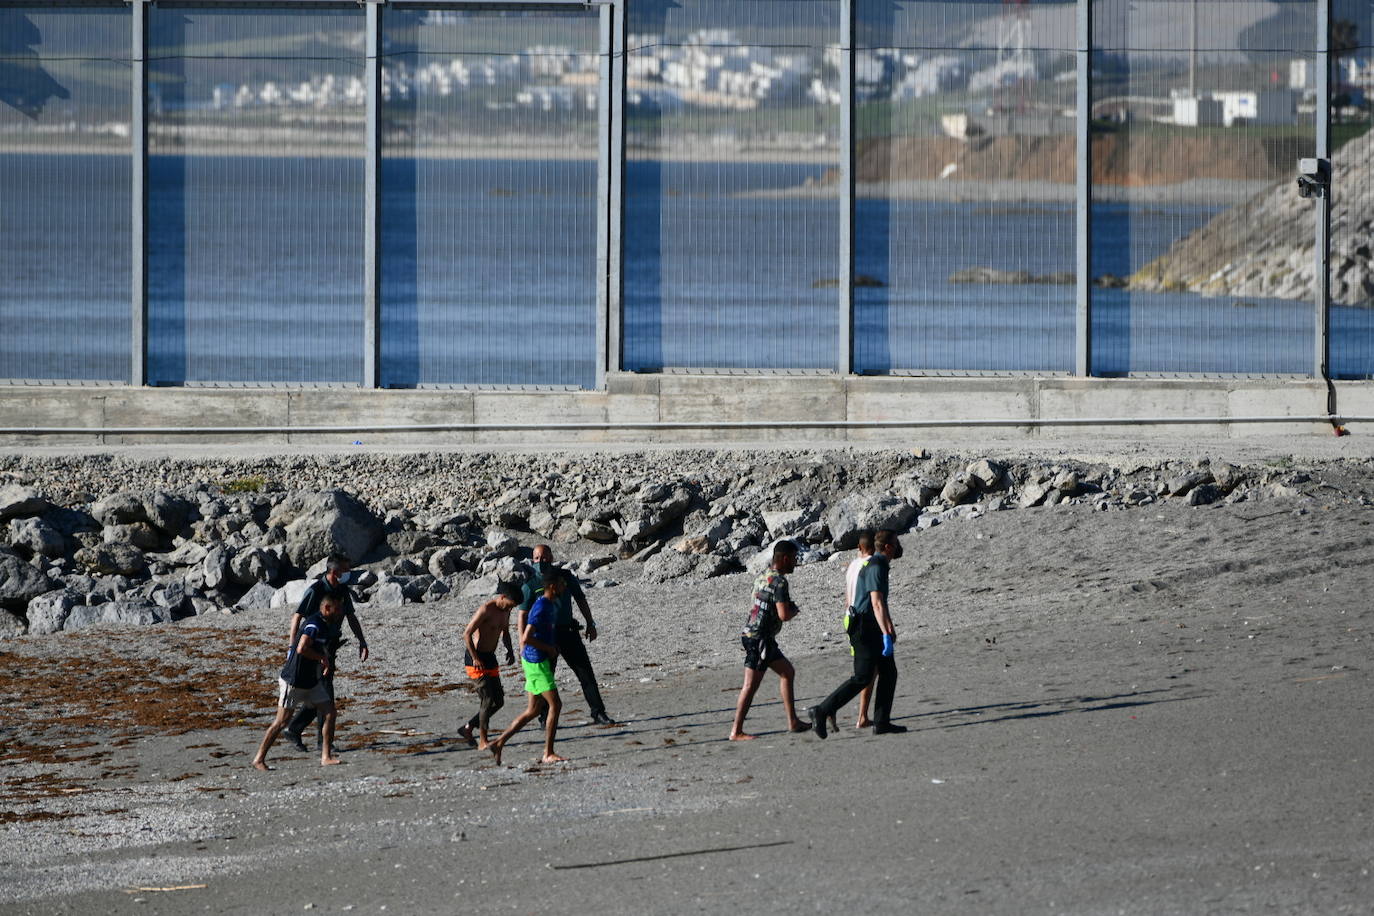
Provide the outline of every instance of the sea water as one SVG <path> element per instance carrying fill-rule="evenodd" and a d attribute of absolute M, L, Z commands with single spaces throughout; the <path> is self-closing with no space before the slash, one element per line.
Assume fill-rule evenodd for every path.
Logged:
<path fill-rule="evenodd" d="M 362 376 L 364 295 L 362 161 L 347 157 L 153 156 L 148 171 L 148 363 L 154 383 L 216 382 L 355 383 Z M 382 169 L 380 349 L 384 384 L 590 385 L 594 379 L 597 273 L 595 164 L 587 160 L 386 160 Z M 839 324 L 839 204 L 834 196 L 777 194 L 822 179 L 822 167 L 796 164 L 630 161 L 625 173 L 623 360 L 628 369 L 653 371 L 666 367 L 826 370 L 835 365 Z M 854 360 L 858 372 L 1073 372 L 1075 292 L 1071 283 L 975 285 L 950 282 L 954 272 L 974 266 L 1027 271 L 1041 280 L 1074 270 L 1074 208 L 1058 203 L 958 203 L 860 198 L 855 209 L 856 273 L 868 279 L 855 291 Z M 0 379 L 126 379 L 131 323 L 129 162 L 113 155 L 0 155 L 5 199 L 0 218 L 5 284 L 0 296 Z M 1308 374 L 1313 364 L 1315 318 L 1312 302 L 1095 289 L 1092 310 L 1093 373 Z M 1128 276 L 1221 209 L 1190 203 L 1141 207 L 1099 203 L 1093 210 L 1093 274 Z M 1374 311 L 1337 306 L 1332 311 L 1332 369 L 1337 378 L 1374 373 Z"/>

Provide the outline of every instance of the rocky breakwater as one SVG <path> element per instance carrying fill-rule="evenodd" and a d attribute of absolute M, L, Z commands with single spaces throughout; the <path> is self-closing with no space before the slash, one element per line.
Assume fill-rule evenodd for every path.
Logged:
<path fill-rule="evenodd" d="M 1204 295 L 1288 299 L 1311 299 L 1314 286 L 1314 201 L 1299 196 L 1294 178 L 1287 178 L 1250 200 L 1223 212 L 1192 233 L 1175 242 L 1167 252 L 1129 277 L 1130 288 L 1151 291 L 1189 291 Z M 1366 134 L 1343 145 L 1332 157 L 1331 297 L 1334 303 L 1367 307 L 1374 306 L 1374 251 L 1370 240 L 1374 233 L 1374 196 L 1360 192 L 1374 180 L 1374 137 Z"/>
<path fill-rule="evenodd" d="M 342 553 L 358 563 L 358 597 L 376 608 L 490 594 L 499 579 L 520 578 L 530 545 L 547 540 L 591 587 L 612 587 L 628 576 L 650 581 L 695 580 L 766 565 L 771 544 L 784 536 L 802 544 L 802 562 L 825 561 L 854 546 L 861 530 L 879 528 L 913 532 L 994 512 L 1067 504 L 1122 511 L 1168 499 L 1194 506 L 1279 498 L 1366 498 L 1327 480 L 1315 469 L 1244 467 L 1209 462 L 1118 465 L 926 455 L 922 452 L 823 452 L 796 454 L 688 451 L 571 457 L 492 455 L 378 456 L 248 461 L 216 466 L 193 462 L 117 462 L 107 458 L 13 459 L 0 468 L 0 635 L 44 634 L 102 623 L 155 624 L 204 613 L 237 613 L 292 608 L 329 553 Z"/>

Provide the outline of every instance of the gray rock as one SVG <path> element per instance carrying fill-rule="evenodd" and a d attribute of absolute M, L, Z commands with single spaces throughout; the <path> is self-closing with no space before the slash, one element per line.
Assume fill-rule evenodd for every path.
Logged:
<path fill-rule="evenodd" d="M 247 611 L 268 610 L 277 590 L 264 582 L 259 582 L 251 588 L 235 603 L 234 607 L 239 610 Z"/>
<path fill-rule="evenodd" d="M 673 545 L 673 549 L 683 553 L 700 555 L 710 553 L 714 547 L 709 539 L 701 535 L 696 535 L 683 538 Z"/>
<path fill-rule="evenodd" d="M 155 491 L 142 499 L 143 511 L 149 523 L 169 537 L 182 534 L 189 523 L 196 509 L 195 505 L 188 500 L 165 491 Z"/>
<path fill-rule="evenodd" d="M 194 566 L 200 564 L 205 558 L 208 553 L 208 547 L 190 540 L 185 540 L 180 543 L 170 552 L 162 556 L 163 561 L 175 566 Z"/>
<path fill-rule="evenodd" d="M 391 607 L 399 607 L 405 603 L 406 597 L 403 585 L 399 580 L 391 579 L 379 584 L 372 594 L 370 604 Z"/>
<path fill-rule="evenodd" d="M 400 555 L 417 554 L 436 546 L 437 542 L 433 534 L 427 531 L 400 531 L 387 534 L 385 539 L 388 547 L 396 554 Z"/>
<path fill-rule="evenodd" d="M 229 561 L 231 557 L 231 553 L 228 548 L 221 546 L 214 546 L 209 549 L 205 558 L 198 568 L 200 575 L 200 585 L 207 590 L 220 590 L 226 588 L 232 581 L 229 574 Z"/>
<path fill-rule="evenodd" d="M 626 558 L 634 562 L 645 562 L 663 549 L 667 542 L 662 540 L 657 540 L 640 549 L 629 554 Z"/>
<path fill-rule="evenodd" d="M 442 600 L 447 597 L 452 590 L 452 588 L 446 580 L 439 578 L 432 578 L 429 585 L 422 594 L 420 600 L 424 602 L 430 602 Z"/>
<path fill-rule="evenodd" d="M 1190 490 L 1202 484 L 1211 482 L 1213 476 L 1207 471 L 1192 471 L 1176 475 L 1165 481 L 1165 492 L 1170 496 L 1177 497 L 1186 495 Z"/>
<path fill-rule="evenodd" d="M 132 522 L 126 523 L 112 524 L 105 526 L 102 532 L 102 541 L 107 544 L 130 544 L 144 551 L 156 550 L 161 545 L 161 538 L 158 532 L 146 522 Z"/>
<path fill-rule="evenodd" d="M 7 484 L 0 487 L 0 520 L 14 518 L 41 515 L 53 507 L 35 488 L 17 484 Z"/>
<path fill-rule="evenodd" d="M 1247 476 L 1245 472 L 1235 466 L 1225 462 L 1216 462 L 1211 465 L 1210 469 L 1214 482 L 1219 489 L 1226 493 L 1230 493 L 1243 483 Z"/>
<path fill-rule="evenodd" d="M 74 607 L 68 616 L 63 629 L 69 631 L 80 629 L 96 624 L 137 625 L 148 625 L 166 622 L 169 618 L 166 610 L 146 601 L 135 600 L 133 601 L 113 601 L 94 607 Z"/>
<path fill-rule="evenodd" d="M 986 458 L 971 463 L 966 469 L 966 473 L 978 479 L 982 489 L 996 489 L 1001 485 L 1005 471 L 1004 465 Z"/>
<path fill-rule="evenodd" d="M 149 521 L 142 499 L 134 494 L 122 491 L 109 494 L 92 505 L 91 514 L 103 526 L 122 525 Z"/>
<path fill-rule="evenodd" d="M 500 582 L 499 578 L 494 572 L 472 580 L 463 587 L 460 593 L 460 597 L 467 598 L 480 598 L 490 596 L 494 594 Z"/>
<path fill-rule="evenodd" d="M 65 537 L 70 538 L 81 532 L 99 531 L 101 527 L 99 522 L 85 510 L 62 507 L 57 507 L 43 514 L 42 518 Z"/>
<path fill-rule="evenodd" d="M 1188 506 L 1197 506 L 1208 505 L 1221 499 L 1224 494 L 1216 487 L 1209 483 L 1205 483 L 1195 487 L 1188 492 L 1186 500 Z"/>
<path fill-rule="evenodd" d="M 545 537 L 551 537 L 558 525 L 558 518 L 544 506 L 538 506 L 529 513 L 528 520 L 528 526 L 531 531 Z"/>
<path fill-rule="evenodd" d="M 831 534 L 834 547 L 840 550 L 852 549 L 857 545 L 859 536 L 864 531 L 891 530 L 898 533 L 906 532 L 921 510 L 904 500 L 889 496 L 877 497 L 856 494 L 840 500 L 827 514 L 825 520 Z"/>
<path fill-rule="evenodd" d="M 1022 487 L 1021 493 L 1015 504 L 1020 508 L 1030 508 L 1042 504 L 1053 488 L 1045 483 L 1029 482 Z"/>
<path fill-rule="evenodd" d="M 684 554 L 674 550 L 660 552 L 645 563 L 641 578 L 649 582 L 662 582 L 684 577 L 690 577 L 698 580 L 717 576 L 729 571 L 732 567 L 731 560 L 713 555 Z"/>
<path fill-rule="evenodd" d="M 24 635 L 27 630 L 27 625 L 23 617 L 8 610 L 0 609 L 0 640 Z"/>
<path fill-rule="evenodd" d="M 68 590 L 62 590 L 45 593 L 30 600 L 27 608 L 28 632 L 35 635 L 46 635 L 60 631 L 63 627 L 72 609 L 82 604 L 80 595 Z"/>
<path fill-rule="evenodd" d="M 273 551 L 257 547 L 251 547 L 235 554 L 229 561 L 228 567 L 230 577 L 237 585 L 246 586 L 263 583 L 272 584 L 279 581 L 282 565 L 281 558 Z"/>
<path fill-rule="evenodd" d="M 168 582 L 164 586 L 155 589 L 150 595 L 152 602 L 166 609 L 171 619 L 175 620 L 194 615 L 195 611 L 193 601 L 193 597 L 201 597 L 185 586 L 183 581 L 174 579 Z"/>
<path fill-rule="evenodd" d="M 618 537 L 615 531 L 607 524 L 589 518 L 582 521 L 579 525 L 577 531 L 578 536 L 596 543 L 608 544 L 616 542 Z"/>
<path fill-rule="evenodd" d="M 442 547 L 429 556 L 427 566 L 429 573 L 437 578 L 452 576 L 458 572 L 473 569 L 473 564 L 469 551 L 463 547 Z"/>
<path fill-rule="evenodd" d="M 1061 493 L 1067 496 L 1074 496 L 1080 491 L 1081 483 L 1078 474 L 1071 470 L 1064 470 L 1057 474 L 1052 481 L 1052 486 Z"/>
<path fill-rule="evenodd" d="M 9 523 L 9 538 L 12 546 L 23 550 L 29 554 L 48 557 L 60 557 L 66 552 L 66 541 L 60 531 L 42 517 L 12 518 Z"/>
<path fill-rule="evenodd" d="M 959 505 L 976 496 L 981 488 L 981 479 L 966 472 L 952 474 L 941 491 L 941 498 L 950 505 Z"/>
<path fill-rule="evenodd" d="M 516 538 L 505 532 L 494 530 L 486 532 L 486 546 L 483 559 L 487 560 L 504 557 L 513 557 L 519 552 L 519 543 Z"/>
<path fill-rule="evenodd" d="M 383 538 L 383 525 L 367 507 L 345 491 L 335 489 L 319 493 L 292 495 L 274 508 L 268 519 L 268 526 L 281 525 L 285 531 L 287 556 L 296 567 L 305 567 L 333 553 L 341 554 L 356 564 Z"/>
<path fill-rule="evenodd" d="M 792 510 L 766 511 L 761 514 L 763 523 L 770 537 L 775 538 L 783 537 L 796 533 L 816 520 L 819 513 L 808 509 L 794 509 Z"/>
<path fill-rule="evenodd" d="M 303 598 L 306 591 L 313 580 L 307 579 L 289 581 L 276 590 L 270 603 L 271 608 L 287 609 L 294 612 Z"/>
<path fill-rule="evenodd" d="M 86 547 L 77 551 L 73 558 L 77 565 L 95 574 L 104 575 L 139 576 L 143 574 L 147 567 L 147 561 L 144 552 L 131 544 L 103 544 L 92 547 Z"/>

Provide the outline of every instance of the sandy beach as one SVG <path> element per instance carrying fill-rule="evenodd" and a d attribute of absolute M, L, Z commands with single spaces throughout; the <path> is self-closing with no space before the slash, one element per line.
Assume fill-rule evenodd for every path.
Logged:
<path fill-rule="evenodd" d="M 852 707 L 829 740 L 787 733 L 771 674 L 747 723 L 761 740 L 731 744 L 726 737 L 741 675 L 738 637 L 752 581 L 744 572 L 695 583 L 648 584 L 624 560 L 596 574 L 622 583 L 587 591 L 603 635 L 590 649 L 616 726 L 589 726 L 574 679 L 565 675 L 564 765 L 537 764 L 540 735 L 528 730 L 511 744 L 501 767 L 454 735 L 476 704 L 462 671 L 460 633 L 471 602 L 360 608 L 374 656 L 362 664 L 345 647 L 340 677 L 342 766 L 325 769 L 279 742 L 264 774 L 248 764 L 270 715 L 286 613 L 211 614 L 153 628 L 105 627 L 1 641 L 0 913 L 405 912 L 581 910 L 608 913 L 752 912 L 1187 913 L 1206 912 L 1365 913 L 1374 894 L 1374 754 L 1370 754 L 1373 548 L 1367 463 L 1355 457 L 1322 495 L 1197 507 L 1168 503 L 1107 512 L 1077 505 L 1000 512 L 911 534 L 892 578 L 900 673 L 893 719 L 911 731 L 882 737 L 852 729 Z M 778 640 L 797 666 L 799 707 L 815 703 L 846 676 L 850 661 L 839 630 L 842 563 L 804 565 L 791 578 L 801 613 Z M 504 725 L 523 703 L 519 679 L 508 672 Z M 1288 450 L 1270 460 L 1303 463 Z"/>

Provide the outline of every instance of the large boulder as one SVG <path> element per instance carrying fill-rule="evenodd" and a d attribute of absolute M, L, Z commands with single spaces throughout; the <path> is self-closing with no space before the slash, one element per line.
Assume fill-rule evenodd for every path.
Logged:
<path fill-rule="evenodd" d="M 99 606 L 89 607 L 84 606 L 73 608 L 66 621 L 63 630 L 70 631 L 101 623 L 127 625 L 147 625 L 166 622 L 169 618 L 168 612 L 155 604 L 142 600 L 110 601 Z"/>
<path fill-rule="evenodd" d="M 66 540 L 58 529 L 42 518 L 29 517 L 11 519 L 9 523 L 9 537 L 12 547 L 21 549 L 29 554 L 50 557 L 61 557 L 66 551 Z"/>
<path fill-rule="evenodd" d="M 383 523 L 363 504 L 345 491 L 335 489 L 319 493 L 293 495 L 274 508 L 268 520 L 268 526 L 281 525 L 284 529 L 286 554 L 294 565 L 303 569 L 333 553 L 341 554 L 356 564 L 384 537 Z"/>
<path fill-rule="evenodd" d="M 865 531 L 890 530 L 900 533 L 906 532 L 921 510 L 904 500 L 889 496 L 875 497 L 856 493 L 841 500 L 827 513 L 825 521 L 831 533 L 834 547 L 840 550 L 852 549 L 857 545 L 860 534 Z"/>
<path fill-rule="evenodd" d="M 298 608 L 303 597 L 313 580 L 309 579 L 301 579 L 288 582 L 275 591 L 270 603 L 271 608 L 280 608 L 285 609 L 293 613 Z"/>
<path fill-rule="evenodd" d="M 147 561 L 143 551 L 130 544 L 104 544 L 83 548 L 77 551 L 73 558 L 77 565 L 97 575 L 119 575 L 132 577 L 141 575 L 147 569 Z"/>
<path fill-rule="evenodd" d="M 170 537 L 181 535 L 191 520 L 197 506 L 188 500 L 165 491 L 156 491 L 142 498 L 144 514 L 149 523 Z"/>
<path fill-rule="evenodd" d="M 145 521 L 107 525 L 102 531 L 102 538 L 105 544 L 130 544 L 144 551 L 156 550 L 161 546 L 162 538 L 158 531 Z"/>
<path fill-rule="evenodd" d="M 228 562 L 229 577 L 238 585 L 249 586 L 266 583 L 270 585 L 279 579 L 281 571 L 281 558 L 273 551 L 258 547 L 251 547 L 235 554 Z"/>
<path fill-rule="evenodd" d="M 122 491 L 106 495 L 91 506 L 91 513 L 102 526 L 122 525 L 149 521 L 141 496 Z"/>
<path fill-rule="evenodd" d="M 0 520 L 19 517 L 28 517 L 42 514 L 52 508 L 52 505 L 33 488 L 17 484 L 7 484 L 0 487 Z"/>
<path fill-rule="evenodd" d="M 698 580 L 719 576 L 736 568 L 729 559 L 709 554 L 703 555 L 684 553 L 674 550 L 666 550 L 658 553 L 645 562 L 641 577 L 648 582 L 662 583 L 674 579 L 687 577 Z"/>
<path fill-rule="evenodd" d="M 460 571 L 466 571 L 472 569 L 474 565 L 469 552 L 466 548 L 452 546 L 441 548 L 433 552 L 429 558 L 427 565 L 430 574 L 438 578 L 450 577 Z"/>
<path fill-rule="evenodd" d="M 0 549 L 0 607 L 19 610 L 25 608 L 32 599 L 57 587 L 47 576 L 13 552 L 8 550 Z"/>
<path fill-rule="evenodd" d="M 60 631 L 64 626 L 71 611 L 82 603 L 80 595 L 67 590 L 57 590 L 36 597 L 30 600 L 27 610 L 28 632 L 35 635 L 46 635 Z"/>
<path fill-rule="evenodd" d="M 270 608 L 277 590 L 264 582 L 258 582 L 249 589 L 234 605 L 237 610 L 246 611 L 266 610 Z"/>

